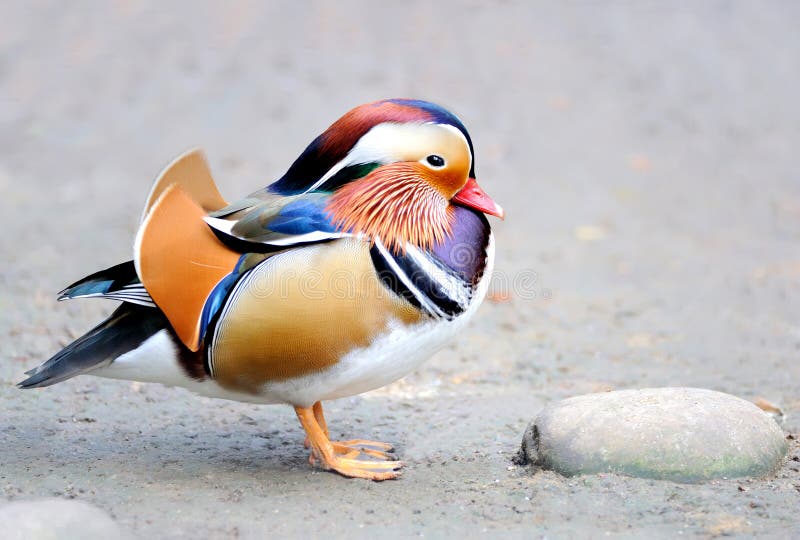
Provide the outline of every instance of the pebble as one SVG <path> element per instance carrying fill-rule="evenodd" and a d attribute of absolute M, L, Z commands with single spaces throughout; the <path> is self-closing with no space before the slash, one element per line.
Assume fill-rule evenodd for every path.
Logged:
<path fill-rule="evenodd" d="M 551 404 L 539 413 L 524 435 L 520 457 L 522 461 L 568 476 L 609 472 L 644 478 L 663 479 L 681 482 L 699 482 L 712 479 L 768 475 L 780 466 L 788 448 L 784 433 L 773 419 L 752 403 L 731 395 L 710 390 L 693 388 L 652 388 L 582 395 Z"/>
<path fill-rule="evenodd" d="M 102 510 L 83 501 L 55 499 L 41 499 L 37 500 L 15 501 L 4 504 L 0 503 L 0 528 L 3 540 L 55 540 L 70 539 L 93 540 L 122 539 L 131 538 Z"/>

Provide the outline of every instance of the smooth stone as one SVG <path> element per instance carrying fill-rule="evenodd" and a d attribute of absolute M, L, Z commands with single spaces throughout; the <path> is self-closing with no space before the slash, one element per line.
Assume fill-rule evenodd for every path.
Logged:
<path fill-rule="evenodd" d="M 93 540 L 121 539 L 130 538 L 103 510 L 84 502 L 73 500 L 51 499 L 41 499 L 37 500 L 15 501 L 0 505 L 0 536 L 6 540 L 57 540 L 70 539 Z"/>
<path fill-rule="evenodd" d="M 682 482 L 698 482 L 710 479 L 768 475 L 780 466 L 788 448 L 784 433 L 773 419 L 752 403 L 731 395 L 705 389 L 687 388 L 652 388 L 637 390 L 627 390 L 578 396 L 549 405 L 541 411 L 524 435 L 520 457 L 523 462 L 531 463 L 567 476 L 609 472 L 644 478 L 664 479 Z"/>

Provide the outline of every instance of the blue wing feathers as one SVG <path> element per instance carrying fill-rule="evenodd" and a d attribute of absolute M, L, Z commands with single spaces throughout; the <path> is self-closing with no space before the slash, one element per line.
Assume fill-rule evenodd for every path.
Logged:
<path fill-rule="evenodd" d="M 246 210 L 236 219 L 225 219 L 215 218 L 206 220 L 220 240 L 233 249 L 242 253 L 264 253 L 291 246 L 323 241 L 341 237 L 344 233 L 336 226 L 326 208 L 330 194 L 311 193 L 296 197 L 288 197 L 283 200 L 270 199 L 254 205 Z"/>
<path fill-rule="evenodd" d="M 238 271 L 238 264 L 236 269 L 217 284 L 209 295 L 204 306 L 201 321 L 200 337 L 204 337 L 212 320 L 214 319 L 224 305 L 224 302 L 233 287 L 237 282 L 241 275 Z"/>
<path fill-rule="evenodd" d="M 297 235 L 315 232 L 336 232 L 336 228 L 325 209 L 325 199 L 316 198 L 311 200 L 296 200 L 283 207 L 276 217 L 266 223 L 265 227 L 274 232 L 289 235 Z"/>

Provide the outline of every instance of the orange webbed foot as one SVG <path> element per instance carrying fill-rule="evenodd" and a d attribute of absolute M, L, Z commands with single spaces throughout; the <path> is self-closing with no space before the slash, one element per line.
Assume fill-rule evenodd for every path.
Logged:
<path fill-rule="evenodd" d="M 359 454 L 383 460 L 392 461 L 397 461 L 398 459 L 393 453 L 394 449 L 391 444 L 375 441 L 356 439 L 357 440 L 339 441 L 331 441 L 334 451 L 338 454 L 348 454 L 355 451 Z"/>
<path fill-rule="evenodd" d="M 391 452 L 393 447 L 386 443 L 359 439 L 339 442 L 330 442 L 322 410 L 321 405 L 318 401 L 312 408 L 295 407 L 297 415 L 307 434 L 306 441 L 312 450 L 308 461 L 313 465 L 319 463 L 323 468 L 335 471 L 344 476 L 370 479 L 378 481 L 394 479 L 400 476 L 399 469 L 404 465 Z"/>

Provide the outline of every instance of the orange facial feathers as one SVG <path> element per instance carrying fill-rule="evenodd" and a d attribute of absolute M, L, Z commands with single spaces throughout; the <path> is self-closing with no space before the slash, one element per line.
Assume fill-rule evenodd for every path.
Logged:
<path fill-rule="evenodd" d="M 365 234 L 370 237 L 380 237 L 389 249 L 402 251 L 406 242 L 426 249 L 444 241 L 451 233 L 452 208 L 449 203 L 434 186 L 436 181 L 429 169 L 420 163 L 410 162 L 401 162 L 380 167 L 365 177 L 342 187 L 333 195 L 326 209 L 331 215 L 334 221 L 342 230 Z"/>

